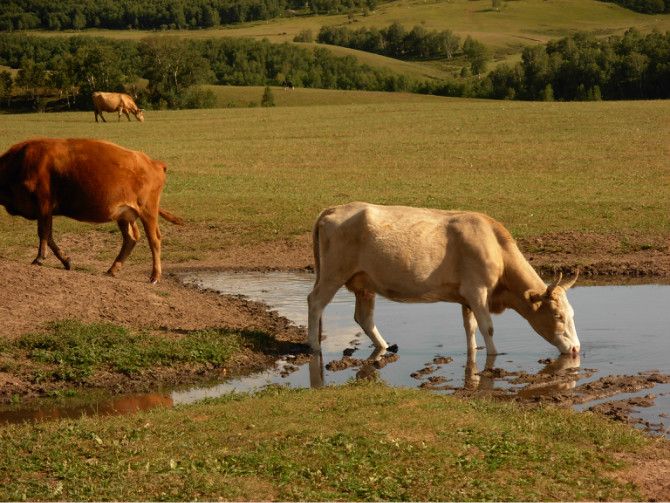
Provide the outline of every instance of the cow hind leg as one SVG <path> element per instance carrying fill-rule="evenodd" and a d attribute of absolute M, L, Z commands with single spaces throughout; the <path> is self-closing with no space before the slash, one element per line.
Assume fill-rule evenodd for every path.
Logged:
<path fill-rule="evenodd" d="M 50 227 L 47 242 L 49 247 L 57 258 L 58 258 L 63 265 L 66 270 L 71 270 L 71 263 L 69 258 L 63 254 L 58 246 L 55 241 L 53 237 L 52 227 Z"/>
<path fill-rule="evenodd" d="M 107 273 L 112 276 L 116 275 L 122 267 L 124 262 L 131 253 L 139 239 L 139 228 L 134 220 L 121 219 L 116 222 L 122 234 L 123 242 L 120 251 Z"/>
<path fill-rule="evenodd" d="M 322 332 L 322 315 L 325 308 L 330 302 L 344 282 L 338 283 L 327 283 L 321 280 L 314 287 L 308 296 L 308 344 L 313 352 L 319 352 Z"/>
<path fill-rule="evenodd" d="M 372 341 L 377 349 L 384 350 L 388 348 L 388 344 L 382 337 L 374 323 L 373 314 L 374 314 L 375 296 L 375 292 L 364 290 L 358 290 L 354 292 L 356 298 L 354 319 Z"/>
<path fill-rule="evenodd" d="M 497 350 L 493 341 L 493 323 L 489 311 L 487 307 L 488 303 L 488 290 L 483 287 L 465 291 L 460 291 L 461 295 L 468 301 L 469 308 L 471 309 L 480 331 L 484 337 L 487 353 L 492 355 L 497 354 Z M 468 344 L 470 348 L 471 339 L 468 333 Z"/>
<path fill-rule="evenodd" d="M 158 224 L 158 210 L 154 211 L 146 211 L 142 214 L 140 216 L 149 244 L 152 253 L 153 265 L 150 280 L 152 284 L 156 284 L 159 280 L 162 274 L 161 263 L 161 236 Z"/>

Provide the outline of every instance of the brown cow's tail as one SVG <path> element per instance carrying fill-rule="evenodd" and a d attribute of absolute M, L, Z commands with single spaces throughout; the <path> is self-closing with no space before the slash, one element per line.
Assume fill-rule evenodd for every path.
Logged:
<path fill-rule="evenodd" d="M 159 209 L 159 215 L 166 220 L 174 224 L 179 225 L 184 225 L 185 221 L 181 218 L 165 210 L 161 209 Z"/>

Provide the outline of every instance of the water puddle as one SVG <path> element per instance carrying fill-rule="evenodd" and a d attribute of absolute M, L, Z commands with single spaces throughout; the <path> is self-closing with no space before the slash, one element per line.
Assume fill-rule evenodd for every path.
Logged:
<path fill-rule="evenodd" d="M 582 346 L 580 357 L 560 356 L 557 350 L 533 332 L 527 322 L 511 310 L 494 317 L 496 345 L 503 354 L 488 359 L 484 349 L 468 361 L 460 308 L 457 304 L 398 304 L 378 298 L 375 311 L 376 324 L 387 341 L 398 346 L 398 354 L 388 353 L 378 362 L 366 361 L 374 349 L 353 320 L 354 296 L 343 288 L 325 310 L 322 360 L 313 358 L 310 364 L 295 368 L 288 357 L 273 370 L 241 379 L 183 391 L 119 397 L 78 408 L 54 408 L 49 410 L 0 412 L 0 422 L 77 416 L 88 413 L 109 414 L 192 402 L 233 392 L 254 391 L 273 384 L 301 387 L 337 384 L 356 378 L 375 376 L 393 386 L 420 387 L 463 396 L 490 394 L 506 399 L 543 400 L 572 406 L 581 411 L 594 407 L 614 417 L 624 413 L 642 426 L 667 435 L 670 430 L 670 338 L 666 332 L 670 322 L 670 286 L 638 285 L 578 287 L 571 289 L 569 297 L 576 313 L 575 319 Z M 268 273 L 200 272 L 182 276 L 182 281 L 226 294 L 241 295 L 264 303 L 301 326 L 306 324 L 306 297 L 313 284 L 313 275 L 305 273 L 272 272 Z"/>

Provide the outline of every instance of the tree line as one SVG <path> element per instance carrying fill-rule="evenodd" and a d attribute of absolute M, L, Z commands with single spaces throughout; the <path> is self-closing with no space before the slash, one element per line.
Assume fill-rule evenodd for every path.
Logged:
<path fill-rule="evenodd" d="M 322 48 L 311 49 L 288 44 L 273 44 L 265 40 L 223 38 L 203 40 L 187 40 L 170 37 L 151 37 L 141 41 L 119 40 L 86 36 L 56 37 L 40 37 L 21 34 L 0 34 L 0 64 L 19 69 L 16 78 L 11 80 L 10 90 L 1 96 L 6 101 L 11 95 L 11 88 L 20 88 L 36 108 L 43 108 L 44 101 L 56 95 L 70 108 L 90 108 L 90 94 L 95 90 L 118 91 L 126 90 L 139 97 L 140 106 L 167 108 L 188 108 L 213 105 L 213 96 L 199 89 L 197 84 L 276 85 L 289 78 L 296 86 L 307 87 L 388 91 L 410 90 L 413 84 L 406 77 L 362 64 L 352 56 L 339 57 Z M 148 80 L 146 87 L 136 85 L 140 78 Z M 19 101 L 16 106 L 26 106 Z"/>
<path fill-rule="evenodd" d="M 468 36 L 462 44 L 459 37 L 450 30 L 429 30 L 418 24 L 408 31 L 400 22 L 395 22 L 383 29 L 365 27 L 353 30 L 345 26 L 323 26 L 317 36 L 317 42 L 361 50 L 404 60 L 443 59 L 450 60 L 457 56 L 464 56 L 471 64 L 471 70 L 473 74 L 478 74 L 484 71 L 489 57 L 489 52 L 484 44 Z"/>
<path fill-rule="evenodd" d="M 637 29 L 630 29 L 622 36 L 611 36 L 603 40 L 587 34 L 577 34 L 549 43 L 545 46 L 527 47 L 522 54 L 522 61 L 515 66 L 501 65 L 490 73 L 479 92 L 487 97 L 532 100 L 559 100 L 563 101 L 611 99 L 655 99 L 670 98 L 670 32 L 662 33 L 655 31 L 643 36 Z"/>
<path fill-rule="evenodd" d="M 602 1 L 614 3 L 618 4 L 625 8 L 642 13 L 651 14 L 666 13 L 670 12 L 670 0 L 602 0 Z"/>
<path fill-rule="evenodd" d="M 405 91 L 453 96 L 505 99 L 540 100 L 659 99 L 670 97 L 670 33 L 651 32 L 645 35 L 632 28 L 623 35 L 601 39 L 585 34 L 576 34 L 547 44 L 524 49 L 521 62 L 514 66 L 501 64 L 487 75 L 459 77 L 438 81 L 415 81 L 404 76 L 363 64 L 351 56 L 336 56 L 325 48 L 307 48 L 288 43 L 273 44 L 266 40 L 224 38 L 200 40 L 187 40 L 170 37 L 151 37 L 141 41 L 115 40 L 90 36 L 41 37 L 18 34 L 0 34 L 0 64 L 19 70 L 14 78 L 10 72 L 0 72 L 0 104 L 6 108 L 43 109 L 55 100 L 59 108 L 90 108 L 90 95 L 94 90 L 125 91 L 138 97 L 138 105 L 148 108 L 191 108 L 215 106 L 214 94 L 202 90 L 199 84 L 278 85 L 286 79 L 301 87 L 360 90 Z M 138 86 L 139 79 L 146 79 L 147 85 Z"/>
<path fill-rule="evenodd" d="M 214 27 L 220 25 L 267 19 L 298 14 L 321 14 L 337 12 L 346 12 L 356 9 L 374 9 L 378 0 L 60 0 L 56 2 L 49 0 L 9 0 L 0 3 L 0 31 L 35 29 L 55 30 L 96 28 L 119 29 L 189 29 Z"/>

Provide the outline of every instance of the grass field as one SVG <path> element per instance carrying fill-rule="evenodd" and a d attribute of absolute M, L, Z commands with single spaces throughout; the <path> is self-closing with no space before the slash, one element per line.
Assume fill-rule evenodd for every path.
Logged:
<path fill-rule="evenodd" d="M 484 211 L 504 222 L 516 236 L 527 237 L 574 230 L 612 235 L 622 240 L 633 234 L 670 235 L 670 182 L 667 163 L 670 132 L 670 102 L 538 103 L 466 100 L 396 94 L 297 90 L 291 93 L 276 88 L 277 101 L 303 99 L 312 106 L 297 106 L 148 112 L 146 122 L 94 123 L 92 113 L 0 115 L 0 149 L 34 136 L 103 138 L 145 152 L 170 166 L 162 205 L 186 218 L 190 225 L 170 233 L 164 255 L 174 260 L 200 259 L 227 247 L 289 238 L 308 232 L 316 215 L 325 207 L 353 200 Z M 32 255 L 35 244 L 35 223 L 0 214 L 0 241 L 3 255 L 12 257 Z M 115 225 L 94 227 L 59 218 L 56 224 L 56 235 L 96 232 L 100 235 L 116 234 Z M 246 91 L 260 100 L 261 87 Z M 327 105 L 349 100 L 360 104 Z"/>
<path fill-rule="evenodd" d="M 159 32 L 164 35 L 190 38 L 239 37 L 266 38 L 273 42 L 289 42 L 303 30 L 311 29 L 315 36 L 323 25 L 347 25 L 353 29 L 364 27 L 385 27 L 395 21 L 403 23 L 408 29 L 419 24 L 430 30 L 452 30 L 463 38 L 470 35 L 488 45 L 498 61 L 515 61 L 525 46 L 538 44 L 579 31 L 587 31 L 602 35 L 620 33 L 633 26 L 644 32 L 656 29 L 663 31 L 670 30 L 670 15 L 647 15 L 636 13 L 613 4 L 594 0 L 536 0 L 506 1 L 500 11 L 491 10 L 491 0 L 399 0 L 382 4 L 367 16 L 357 15 L 353 22 L 345 15 L 293 17 L 201 30 Z M 357 51 L 335 48 L 336 53 L 355 54 L 362 62 L 418 77 L 443 77 L 448 69 L 433 62 L 403 62 Z M 86 30 L 87 34 L 117 38 L 138 39 L 157 34 L 153 31 L 131 30 L 116 31 L 102 30 Z M 73 34 L 70 32 L 33 32 L 49 36 Z"/>
<path fill-rule="evenodd" d="M 93 418 L 0 428 L 0 499 L 5 500 L 332 500 L 358 501 L 381 500 L 502 500 L 645 500 L 624 475 L 634 457 L 652 455 L 668 461 L 667 442 L 655 442 L 628 427 L 606 421 L 597 415 L 550 408 L 529 410 L 511 405 L 477 400 L 469 402 L 416 390 L 399 390 L 373 384 L 297 391 L 273 389 L 256 396 L 230 396 L 205 403 L 123 417 Z"/>

